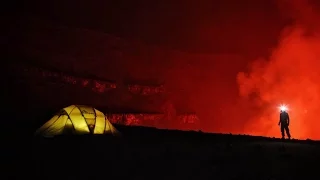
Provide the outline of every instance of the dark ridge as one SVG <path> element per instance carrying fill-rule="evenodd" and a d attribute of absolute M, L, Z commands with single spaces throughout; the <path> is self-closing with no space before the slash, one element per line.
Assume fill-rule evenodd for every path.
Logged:
<path fill-rule="evenodd" d="M 159 129 L 154 127 L 132 126 L 127 126 L 114 124 L 115 127 L 121 132 L 122 136 L 120 139 L 125 140 L 135 139 L 138 138 L 142 141 L 149 141 L 153 139 L 158 142 L 161 141 L 174 141 L 194 143 L 212 143 L 225 142 L 234 143 L 257 142 L 286 142 L 303 144 L 307 144 L 320 145 L 320 141 L 308 139 L 304 140 L 298 139 L 284 140 L 280 138 L 259 136 L 255 136 L 243 134 L 236 134 L 210 133 L 199 131 L 186 131 L 171 129 Z M 77 136 L 61 135 L 53 138 L 49 138 L 35 137 L 35 140 L 47 139 L 51 141 L 50 139 L 60 139 L 62 140 L 66 138 L 69 139 L 84 139 L 91 140 L 96 138 L 99 139 L 107 138 L 108 139 L 112 138 L 119 139 L 119 137 L 113 137 L 109 135 L 85 135 Z"/>
<path fill-rule="evenodd" d="M 49 66 L 42 63 L 40 63 L 36 60 L 31 58 L 16 58 L 11 60 L 10 64 L 13 65 L 19 64 L 23 65 L 27 67 L 38 68 L 49 71 L 54 72 L 61 73 L 68 76 L 73 76 L 86 79 L 90 79 L 94 80 L 107 82 L 112 83 L 116 83 L 115 81 L 98 77 L 94 75 L 86 73 L 70 72 L 63 71 L 58 69 L 54 67 L 49 67 Z M 21 59 L 23 60 L 18 60 Z"/>
<path fill-rule="evenodd" d="M 186 131 L 178 130 L 160 129 L 152 127 L 134 126 L 113 125 L 119 130 L 119 131 L 124 133 L 124 135 L 128 134 L 129 136 L 132 135 L 140 135 L 147 134 L 151 136 L 156 136 L 160 135 L 164 137 L 187 139 L 192 138 L 190 139 L 196 138 L 194 139 L 201 139 L 212 140 L 212 142 L 217 141 L 229 139 L 229 140 L 240 141 L 271 141 L 269 142 L 276 141 L 283 141 L 294 142 L 312 144 L 319 144 L 320 146 L 320 141 L 308 139 L 304 140 L 299 139 L 283 140 L 280 138 L 271 137 L 257 136 L 242 134 L 234 134 L 228 133 L 230 134 L 216 133 L 211 133 L 199 131 Z"/>

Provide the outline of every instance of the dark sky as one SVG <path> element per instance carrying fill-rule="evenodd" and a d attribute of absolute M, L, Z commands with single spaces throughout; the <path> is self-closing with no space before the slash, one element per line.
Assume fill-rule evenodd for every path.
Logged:
<path fill-rule="evenodd" d="M 231 122 L 230 119 L 241 119 L 237 113 L 244 110 L 245 106 L 238 101 L 238 86 L 236 82 L 237 73 L 244 70 L 250 61 L 270 55 L 272 48 L 277 44 L 282 29 L 291 22 L 292 17 L 283 15 L 279 8 L 279 4 L 272 0 L 201 0 L 197 1 L 183 0 L 144 0 L 132 1 L 116 0 L 112 1 L 102 0 L 87 1 L 81 0 L 50 1 L 36 0 L 20 5 L 14 5 L 6 9 L 9 35 L 6 42 L 10 42 L 12 49 L 16 48 L 24 51 L 32 49 L 37 49 L 33 53 L 37 54 L 47 63 L 56 66 L 64 62 L 70 68 L 96 73 L 107 78 L 115 79 L 130 76 L 137 78 L 149 76 L 166 82 L 167 88 L 175 93 L 174 97 L 181 104 L 186 104 L 196 111 L 202 121 L 204 130 L 227 131 L 233 131 L 244 123 L 240 120 Z M 118 37 L 130 43 L 137 42 L 142 42 L 140 50 L 131 50 L 133 54 L 139 52 L 138 55 L 125 55 L 117 59 L 112 59 L 105 49 L 107 46 L 108 36 Z M 75 67 L 80 62 L 87 65 Z M 57 59 L 65 59 L 58 63 Z"/>
<path fill-rule="evenodd" d="M 98 30 L 126 38 L 136 38 L 148 43 L 154 44 L 158 44 L 186 51 L 197 52 L 205 52 L 250 53 L 265 53 L 271 45 L 275 43 L 279 31 L 283 26 L 285 22 L 280 15 L 276 4 L 269 0 L 243 0 L 239 1 L 233 0 L 218 0 L 214 1 L 208 0 L 195 1 L 177 0 L 166 0 L 162 1 L 158 0 L 150 1 L 146 0 L 130 1 L 119 0 L 115 1 L 107 0 L 83 1 L 84 0 L 53 1 L 44 1 L 37 0 L 26 3 L 19 12 L 25 17 L 32 15 L 43 18 L 45 20 L 73 27 L 80 27 Z"/>

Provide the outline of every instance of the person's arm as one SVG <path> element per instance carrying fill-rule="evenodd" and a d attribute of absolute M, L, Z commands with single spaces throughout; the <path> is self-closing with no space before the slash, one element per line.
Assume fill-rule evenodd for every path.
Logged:
<path fill-rule="evenodd" d="M 287 114 L 287 123 L 289 126 L 290 121 L 289 114 Z"/>
<path fill-rule="evenodd" d="M 281 121 L 281 115 L 280 113 L 278 125 L 280 125 Z"/>

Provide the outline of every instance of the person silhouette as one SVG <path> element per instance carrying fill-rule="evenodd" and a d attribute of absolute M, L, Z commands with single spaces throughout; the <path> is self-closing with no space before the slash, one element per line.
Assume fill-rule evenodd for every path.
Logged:
<path fill-rule="evenodd" d="M 289 128 L 290 120 L 289 115 L 286 111 L 286 108 L 281 108 L 280 113 L 280 117 L 278 125 L 280 126 L 280 127 L 282 138 L 283 140 L 285 137 L 285 132 L 289 140 L 291 137 Z"/>

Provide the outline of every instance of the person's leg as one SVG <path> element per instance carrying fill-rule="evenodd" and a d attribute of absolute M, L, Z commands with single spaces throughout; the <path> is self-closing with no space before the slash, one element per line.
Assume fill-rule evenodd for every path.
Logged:
<path fill-rule="evenodd" d="M 286 134 L 289 139 L 291 138 L 290 131 L 288 126 L 285 126 L 285 128 Z"/>
<path fill-rule="evenodd" d="M 285 133 L 284 132 L 285 128 L 282 124 L 281 127 L 281 134 L 283 139 L 285 137 Z"/>

